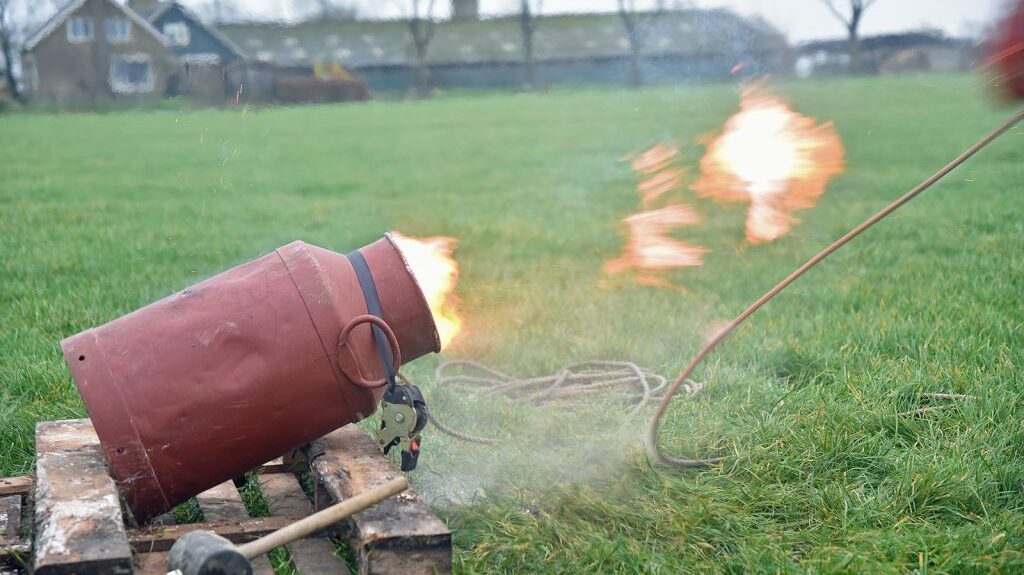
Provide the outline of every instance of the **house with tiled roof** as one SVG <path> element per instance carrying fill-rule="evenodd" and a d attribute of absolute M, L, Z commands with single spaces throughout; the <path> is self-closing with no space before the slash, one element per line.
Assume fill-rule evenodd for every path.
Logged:
<path fill-rule="evenodd" d="M 226 92 L 225 69 L 243 58 L 242 50 L 216 29 L 207 26 L 178 2 L 161 2 L 154 0 L 130 0 L 126 5 L 114 0 L 71 0 L 29 38 L 24 47 L 22 58 L 26 88 L 35 99 L 62 102 L 96 101 L 103 99 L 146 99 L 186 93 L 223 99 Z"/>
<path fill-rule="evenodd" d="M 209 100 L 223 99 L 225 92 L 233 92 L 234 88 L 227 85 L 227 72 L 244 65 L 244 54 L 239 47 L 215 27 L 202 22 L 199 17 L 180 3 L 175 1 L 134 0 L 129 4 L 144 16 L 149 22 L 167 38 L 169 48 L 181 64 L 181 88 L 183 92 Z"/>
<path fill-rule="evenodd" d="M 22 58 L 23 74 L 28 91 L 34 98 L 59 102 L 88 101 L 115 98 L 136 98 L 164 94 L 178 70 L 178 61 L 168 49 L 166 38 L 134 10 L 113 0 L 72 0 L 47 21 L 24 45 Z"/>

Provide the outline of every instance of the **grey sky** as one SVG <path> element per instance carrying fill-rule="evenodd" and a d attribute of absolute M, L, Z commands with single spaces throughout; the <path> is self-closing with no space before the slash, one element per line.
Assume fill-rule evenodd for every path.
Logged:
<path fill-rule="evenodd" d="M 862 25 L 864 34 L 875 34 L 927 27 L 937 28 L 954 35 L 974 34 L 982 26 L 993 19 L 1004 0 L 880 0 L 866 14 Z M 745 14 L 759 14 L 778 27 L 794 41 L 842 36 L 844 29 L 819 0 L 683 0 L 680 4 L 704 7 L 728 7 Z M 296 6 L 314 4 L 309 0 L 236 0 L 236 5 L 243 6 L 255 16 L 261 18 L 294 18 L 300 14 Z M 612 11 L 617 7 L 617 0 L 545 0 L 544 5 L 545 12 Z M 395 16 L 401 13 L 402 7 L 410 4 L 410 0 L 349 0 L 348 4 L 358 5 L 363 15 L 377 17 Z M 490 14 L 515 12 L 519 0 L 481 0 L 482 11 Z M 186 4 L 196 7 L 209 4 L 211 0 L 183 0 Z M 438 0 L 438 14 L 446 13 L 448 1 Z M 842 5 L 847 0 L 835 0 Z M 338 4 L 345 4 L 345 0 L 338 0 Z"/>

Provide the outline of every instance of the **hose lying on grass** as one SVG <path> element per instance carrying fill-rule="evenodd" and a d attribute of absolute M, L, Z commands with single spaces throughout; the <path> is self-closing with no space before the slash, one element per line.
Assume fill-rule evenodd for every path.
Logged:
<path fill-rule="evenodd" d="M 612 361 L 588 361 L 565 367 L 552 374 L 538 377 L 518 378 L 477 362 L 465 360 L 456 360 L 442 363 L 435 372 L 437 385 L 456 386 L 465 393 L 489 398 L 500 397 L 514 401 L 540 405 L 617 392 L 623 394 L 632 404 L 630 415 L 638 414 L 654 401 L 660 399 L 668 384 L 667 378 L 630 362 Z M 472 435 L 455 429 L 438 420 L 436 415 L 428 410 L 429 419 L 440 431 L 457 439 L 473 443 L 492 444 L 498 440 Z M 703 387 L 701 383 L 689 381 L 682 385 L 687 398 L 697 395 Z"/>

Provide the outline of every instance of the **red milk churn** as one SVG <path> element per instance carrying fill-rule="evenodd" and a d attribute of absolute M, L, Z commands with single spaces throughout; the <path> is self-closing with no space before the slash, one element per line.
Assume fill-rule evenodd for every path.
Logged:
<path fill-rule="evenodd" d="M 1017 100 L 1024 99 L 1024 0 L 1017 0 L 1012 3 L 1007 3 L 1007 8 L 1003 16 L 994 29 L 994 35 L 989 41 L 988 68 L 996 74 L 997 87 L 1004 97 Z"/>
<path fill-rule="evenodd" d="M 388 236 L 347 256 L 297 241 L 99 327 L 61 341 L 65 357 L 131 511 L 142 522 L 203 491 L 327 433 L 371 414 L 384 391 L 388 369 L 440 349 L 438 334 L 426 300 L 400 250 Z"/>

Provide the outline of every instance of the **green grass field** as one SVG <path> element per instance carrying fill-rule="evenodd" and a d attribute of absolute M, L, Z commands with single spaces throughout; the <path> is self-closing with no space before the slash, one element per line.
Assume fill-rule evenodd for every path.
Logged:
<path fill-rule="evenodd" d="M 431 101 L 303 108 L 0 117 L 0 476 L 31 472 L 35 422 L 86 415 L 58 349 L 59 339 L 108 320 L 296 238 L 343 251 L 371 242 L 387 230 L 459 237 L 460 294 L 470 333 L 445 356 L 474 358 L 520 375 L 544 374 L 575 361 L 594 358 L 627 359 L 672 376 L 700 346 L 707 325 L 732 316 L 809 256 L 960 152 L 1009 113 L 993 107 L 971 77 L 932 76 L 782 83 L 774 87 L 804 113 L 835 122 L 846 146 L 848 168 L 790 235 L 765 247 L 743 244 L 743 206 L 690 199 L 706 220 L 679 236 L 713 249 L 702 268 L 671 273 L 684 292 L 635 286 L 601 287 L 601 265 L 622 247 L 619 220 L 637 207 L 634 177 L 620 157 L 668 138 L 679 143 L 689 163 L 700 158 L 695 139 L 719 126 L 736 108 L 737 90 L 729 86 L 567 92 L 531 95 L 455 95 Z M 442 413 L 459 426 L 508 440 L 499 450 L 454 443 L 429 428 L 420 469 L 411 476 L 454 530 L 458 572 L 637 573 L 733 572 L 1024 573 L 1024 302 L 1024 204 L 1020 196 L 1024 133 L 1019 129 L 781 295 L 711 358 L 698 374 L 709 386 L 697 399 L 673 404 L 662 439 L 676 454 L 727 456 L 727 463 L 707 471 L 683 472 L 651 467 L 636 443 L 645 422 L 623 421 L 611 404 L 570 409 L 571 414 L 494 403 L 480 406 L 430 384 L 437 358 L 422 358 L 407 369 Z M 897 415 L 922 406 L 919 392 L 964 393 L 977 398 L 918 418 Z"/>

